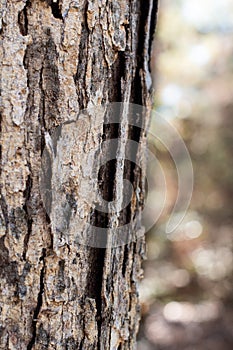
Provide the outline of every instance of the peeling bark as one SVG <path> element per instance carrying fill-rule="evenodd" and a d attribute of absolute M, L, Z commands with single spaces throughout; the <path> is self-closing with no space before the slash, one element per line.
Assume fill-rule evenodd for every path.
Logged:
<path fill-rule="evenodd" d="M 95 160 L 109 151 L 101 147 L 104 140 L 119 139 L 116 152 L 122 157 L 125 151 L 122 140 L 130 139 L 146 146 L 146 135 L 137 128 L 128 126 L 128 111 L 122 111 L 119 124 L 111 124 L 107 113 L 100 113 L 98 118 L 92 113 L 93 109 L 115 102 L 140 104 L 150 109 L 150 95 L 151 83 L 149 67 L 149 58 L 157 8 L 157 1 L 128 0 L 124 1 L 92 0 L 73 1 L 69 0 L 2 0 L 0 9 L 1 56 L 1 118 L 0 122 L 1 140 L 0 233 L 0 349 L 68 349 L 127 350 L 135 348 L 138 325 L 140 317 L 138 298 L 138 283 L 141 277 L 141 262 L 144 256 L 145 244 L 143 238 L 135 240 L 124 246 L 99 248 L 91 247 L 76 240 L 74 234 L 81 235 L 84 224 L 89 223 L 97 227 L 111 228 L 111 225 L 123 225 L 132 219 L 131 234 L 140 229 L 140 214 L 143 204 L 145 170 L 125 161 L 123 168 L 117 157 L 100 170 L 95 183 L 93 176 Z M 115 215 L 104 214 L 93 208 L 98 189 L 106 201 L 111 201 L 118 196 L 123 196 L 123 178 L 130 180 L 134 188 L 140 188 L 140 199 L 135 193 L 129 206 Z M 73 178 L 56 179 L 53 172 L 59 150 L 65 151 L 64 135 L 68 135 L 70 144 L 74 142 L 74 154 L 68 154 L 60 161 L 64 168 L 69 159 L 76 172 Z M 43 200 L 40 185 L 41 163 L 46 162 L 44 178 L 48 189 L 56 183 L 64 186 L 57 188 L 57 203 L 52 195 Z M 68 210 L 66 226 L 58 230 L 57 213 L 62 204 Z M 70 226 L 74 217 L 78 225 L 66 237 L 61 233 Z M 149 122 L 148 112 L 140 121 L 140 126 L 146 130 Z M 68 128 L 74 120 L 78 120 L 76 129 Z M 87 118 L 78 118 L 85 108 Z M 142 157 L 141 148 L 137 149 L 137 157 Z M 79 131 L 83 135 L 73 142 Z M 52 151 L 48 146 L 52 138 Z M 85 191 L 79 188 L 82 181 Z M 92 153 L 93 147 L 99 151 Z M 55 157 L 51 161 L 51 151 Z M 58 128 L 63 123 L 63 130 Z"/>

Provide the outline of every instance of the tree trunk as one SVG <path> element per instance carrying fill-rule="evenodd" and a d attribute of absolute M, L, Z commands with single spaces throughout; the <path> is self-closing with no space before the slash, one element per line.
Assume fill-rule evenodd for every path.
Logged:
<path fill-rule="evenodd" d="M 125 160 L 122 168 L 122 156 L 126 150 L 123 146 L 127 137 L 144 147 L 137 147 L 136 158 L 142 157 L 146 142 L 144 129 L 148 126 L 150 102 L 150 75 L 148 66 L 157 5 L 154 0 L 82 0 L 78 1 L 64 0 L 11 0 L 1 2 L 1 160 L 0 265 L 1 282 L 0 313 L 0 349 L 134 349 L 139 320 L 138 285 L 141 273 L 141 261 L 144 255 L 144 237 L 137 238 L 143 202 L 145 169 Z M 123 178 L 128 179 L 139 192 L 134 191 L 130 203 L 126 208 L 112 212 L 101 212 L 96 205 L 98 193 L 109 203 L 124 193 Z M 124 102 L 123 106 L 128 106 L 129 102 L 147 107 L 138 120 L 140 127 L 129 127 L 129 109 L 119 106 L 119 123 L 112 123 L 108 105 L 113 102 Z M 109 150 L 104 141 L 118 138 L 116 154 L 121 149 L 121 155 L 101 166 L 101 159 L 107 159 Z M 128 224 L 127 233 L 132 238 L 123 244 L 115 244 L 117 228 Z M 97 235 L 98 227 L 104 230 L 106 240 L 99 244 Z"/>

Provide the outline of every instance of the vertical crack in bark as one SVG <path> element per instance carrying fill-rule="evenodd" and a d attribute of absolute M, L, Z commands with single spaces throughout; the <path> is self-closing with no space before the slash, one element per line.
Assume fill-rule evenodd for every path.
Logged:
<path fill-rule="evenodd" d="M 18 17 L 18 23 L 21 34 L 24 36 L 28 35 L 28 24 L 27 9 L 30 5 L 30 0 L 27 0 L 23 9 L 19 12 Z"/>
<path fill-rule="evenodd" d="M 112 68 L 112 80 L 107 82 L 108 86 L 110 101 L 115 102 L 122 102 L 123 98 L 122 91 L 122 80 L 125 80 L 125 72 L 127 67 L 126 66 L 126 60 L 127 52 L 123 51 L 119 51 L 118 54 L 118 58 L 116 62 L 114 64 Z"/>
<path fill-rule="evenodd" d="M 95 299 L 96 300 L 97 316 L 98 338 L 97 346 L 97 350 L 101 350 L 101 336 L 102 314 L 102 296 L 103 276 L 103 272 L 105 260 L 106 248 L 90 248 L 89 272 L 87 278 L 87 295 Z M 109 201 L 114 200 L 115 196 L 115 185 L 116 163 L 115 159 L 111 161 L 104 165 L 106 166 L 100 168 L 99 177 L 99 189 L 104 200 Z M 94 209 L 90 219 L 91 224 L 94 231 L 96 227 L 106 228 L 106 232 L 109 225 L 109 221 L 110 217 L 108 213 L 103 213 L 98 211 Z M 108 139 L 110 140 L 118 137 L 119 128 L 119 124 L 104 124 L 103 141 Z M 106 234 L 106 245 L 107 243 L 107 232 Z M 107 123 L 107 116 L 106 121 Z"/>
<path fill-rule="evenodd" d="M 29 92 L 29 80 L 28 63 L 28 46 L 27 44 L 25 51 L 23 59 L 23 65 L 27 75 L 27 86 Z M 26 108 L 25 115 L 26 115 L 28 110 L 29 94 L 28 95 L 27 99 Z M 27 32 L 26 36 L 28 33 L 28 20 L 27 23 Z M 28 5 L 26 6 L 29 6 L 30 2 L 28 0 Z"/>
<path fill-rule="evenodd" d="M 84 20 L 82 24 L 82 29 L 79 47 L 78 63 L 77 67 L 77 71 L 74 77 L 74 82 L 76 86 L 76 90 L 78 98 L 78 101 L 80 110 L 84 110 L 86 108 L 87 98 L 86 94 L 84 92 L 86 89 L 86 84 L 85 79 L 87 66 L 88 50 L 88 41 L 89 33 L 86 16 L 85 16 Z"/>
<path fill-rule="evenodd" d="M 45 151 L 45 131 L 47 131 L 46 125 L 45 114 L 46 114 L 45 109 L 45 92 L 43 87 L 43 83 L 44 63 L 42 65 L 40 72 L 39 86 L 40 90 L 40 103 L 38 119 L 39 121 L 41 133 L 40 140 L 41 138 L 41 143 L 40 147 L 41 151 L 41 157 L 43 154 L 43 161 L 47 160 L 47 165 L 41 168 L 46 169 L 46 174 L 41 174 L 42 177 L 41 182 L 46 186 L 47 193 L 51 194 L 46 196 L 45 212 L 46 220 L 48 224 L 48 229 L 50 237 L 50 244 L 49 249 L 53 249 L 53 236 L 51 226 L 51 221 L 49 216 L 50 214 L 52 202 L 52 189 L 51 185 L 52 171 L 52 165 L 53 159 L 50 158 L 49 152 Z M 53 138 L 54 143 L 54 151 L 56 157 L 56 151 L 57 141 L 60 135 L 61 129 L 61 125 L 55 129 L 56 137 Z"/>
<path fill-rule="evenodd" d="M 42 62 L 42 66 L 40 72 L 39 86 L 40 90 L 40 100 L 39 113 L 38 118 L 41 129 L 41 154 L 42 156 L 45 144 L 45 138 L 44 133 L 46 129 L 45 114 L 45 93 L 43 87 L 43 74 L 44 66 Z"/>
<path fill-rule="evenodd" d="M 91 248 L 90 254 L 92 261 L 89 272 L 87 288 L 89 293 L 92 291 L 90 296 L 95 298 L 97 307 L 98 342 L 97 345 L 97 349 L 101 350 L 101 329 L 103 321 L 102 318 L 102 297 L 103 271 L 105 260 L 106 249 Z M 126 52 L 118 52 L 118 58 L 112 68 L 112 80 L 106 83 L 109 93 L 109 100 L 115 102 L 122 102 L 124 97 L 123 84 L 126 80 L 127 63 L 130 58 L 126 48 Z M 115 199 L 116 190 L 116 174 L 117 158 L 112 161 L 107 163 L 104 168 L 100 169 L 99 178 L 99 186 L 103 198 L 108 201 L 111 201 Z M 106 116 L 104 128 L 103 141 L 114 139 L 118 139 L 121 143 L 120 124 L 108 124 L 108 116 Z M 110 221 L 110 216 L 94 210 L 91 217 L 91 222 L 93 226 L 108 228 Z M 125 249 L 123 265 L 123 275 L 125 274 L 127 267 L 128 251 L 129 247 L 126 245 Z M 120 218 L 119 224 L 125 224 L 127 220 L 126 210 L 122 210 L 123 214 Z M 140 133 L 137 129 L 135 139 L 140 140 Z M 124 175 L 126 175 L 129 164 L 125 164 Z M 127 178 L 131 179 L 132 175 L 130 171 Z"/>
<path fill-rule="evenodd" d="M 138 27 L 138 35 L 137 58 L 137 65 L 133 85 L 131 98 L 133 103 L 138 104 L 142 106 L 146 105 L 147 96 L 151 94 L 150 61 L 151 50 L 156 22 L 156 15 L 158 8 L 158 0 L 141 0 L 140 5 L 140 21 Z M 133 185 L 135 190 L 137 187 L 141 190 L 140 193 L 144 193 L 144 189 L 142 189 L 142 183 L 140 173 L 140 168 L 131 162 L 126 171 L 130 177 L 130 181 Z M 129 126 L 128 138 L 139 143 L 144 125 L 143 117 L 142 115 L 138 126 Z M 131 218 L 131 208 L 129 205 L 128 210 L 128 217 Z M 139 200 L 143 202 L 143 197 Z M 130 115 L 133 115 L 132 110 Z M 142 203 L 138 203 L 140 206 Z"/>
<path fill-rule="evenodd" d="M 151 0 L 152 2 L 152 6 L 150 18 L 150 24 L 149 41 L 148 49 L 149 63 L 149 69 L 150 67 L 151 54 L 154 37 L 155 29 L 157 24 L 157 20 L 158 4 L 158 0 Z"/>
<path fill-rule="evenodd" d="M 37 303 L 36 307 L 34 311 L 32 323 L 32 338 L 27 347 L 27 350 L 32 350 L 33 347 L 36 341 L 37 333 L 37 324 L 38 318 L 41 308 L 43 300 L 44 284 L 45 264 L 46 250 L 47 249 L 43 248 L 42 253 L 42 255 L 40 259 L 41 260 L 43 265 L 40 272 L 40 286 L 38 295 L 37 299 Z"/>
<path fill-rule="evenodd" d="M 7 204 L 3 195 L 2 194 L 2 185 L 0 185 L 0 204 L 2 212 L 4 219 L 4 221 L 6 229 L 6 234 L 8 231 L 9 220 Z"/>
<path fill-rule="evenodd" d="M 25 214 L 27 225 L 27 231 L 24 238 L 24 247 L 22 257 L 26 262 L 26 257 L 28 246 L 28 244 L 32 229 L 32 220 L 30 206 L 31 192 L 33 183 L 31 170 L 31 166 L 29 157 L 29 153 L 28 151 L 27 164 L 29 170 L 29 174 L 26 183 L 26 187 L 23 194 L 25 201 L 23 208 Z M 18 22 L 20 29 L 21 34 L 25 36 L 28 35 L 28 23 L 27 10 L 31 5 L 30 0 L 27 0 L 23 9 L 18 16 Z M 28 47 L 27 45 L 24 55 L 23 60 L 23 64 L 24 68 L 27 73 L 27 87 L 29 92 L 30 87 L 29 83 L 28 62 L 27 57 L 28 59 Z M 25 115 L 27 115 L 29 108 L 29 95 L 28 95 L 26 107 Z M 25 137 L 25 143 L 27 143 L 27 137 Z"/>
<path fill-rule="evenodd" d="M 127 267 L 128 256 L 129 252 L 128 249 L 128 245 L 125 245 L 124 249 L 124 253 L 122 265 L 122 276 L 125 277 L 125 275 Z"/>
<path fill-rule="evenodd" d="M 150 93 L 151 86 L 148 86 L 148 79 L 150 82 L 150 77 L 146 74 L 150 75 L 150 60 L 151 50 L 156 22 L 156 15 L 158 6 L 158 2 L 155 0 L 148 0 L 146 1 L 142 0 L 140 7 L 140 20 L 138 28 L 137 64 L 135 77 L 134 79 L 131 98 L 133 103 L 141 105 L 145 105 L 147 97 Z M 132 216 L 138 208 L 143 206 L 143 200 L 144 189 L 143 187 L 141 170 L 139 166 L 132 162 L 126 161 L 125 166 L 124 177 L 129 180 L 133 186 L 134 192 L 139 188 L 140 189 L 140 193 L 139 197 L 135 196 L 135 203 L 132 207 L 131 203 L 121 214 L 121 223 L 128 222 L 132 219 Z M 138 126 L 129 125 L 128 134 L 128 139 L 132 140 L 139 144 L 144 126 L 143 115 L 142 115 Z M 127 269 L 129 253 L 132 249 L 132 245 L 128 244 L 124 248 L 124 252 L 122 266 L 122 275 L 125 276 Z M 130 119 L 134 115 L 133 110 L 130 110 L 129 123 L 130 125 Z M 135 243 L 133 243 L 134 252 L 133 256 L 137 255 Z M 136 154 L 131 154 L 132 159 L 136 158 Z M 131 271 L 131 281 L 133 281 L 133 276 Z M 139 150 L 131 150 L 137 153 Z"/>
<path fill-rule="evenodd" d="M 95 299 L 96 303 L 96 309 L 98 334 L 97 350 L 100 350 L 101 328 L 102 320 L 101 309 L 102 311 L 102 295 L 103 271 L 105 256 L 105 248 L 95 248 L 89 247 L 89 269 L 87 277 L 87 296 Z"/>
<path fill-rule="evenodd" d="M 48 5 L 51 7 L 52 13 L 55 18 L 59 19 L 63 19 L 61 11 L 60 2 L 59 0 L 47 0 Z"/>
<path fill-rule="evenodd" d="M 33 183 L 32 177 L 31 174 L 31 166 L 29 162 L 28 165 L 28 166 L 30 173 L 26 182 L 26 188 L 24 192 L 25 203 L 23 207 L 24 210 L 26 215 L 27 225 L 27 232 L 24 238 L 24 243 L 23 258 L 26 262 L 26 254 L 27 252 L 29 239 L 32 231 L 32 223 L 33 221 L 31 216 L 30 207 L 30 203 L 31 191 Z"/>
<path fill-rule="evenodd" d="M 2 193 L 2 185 L 0 182 L 0 205 L 6 229 L 6 234 L 8 231 L 9 220 L 7 204 L 5 199 Z M 2 171 L 2 146 L 0 143 L 0 177 L 1 179 Z M 0 136 L 2 133 L 2 114 L 0 114 Z M 1 216 L 0 218 L 1 220 Z"/>
<path fill-rule="evenodd" d="M 8 214 L 8 210 L 6 201 L 2 193 L 2 185 L 0 182 L 0 205 L 4 221 L 6 229 L 6 234 L 8 231 L 9 219 Z M 0 176 L 1 178 L 2 170 L 2 146 L 0 143 Z M 0 136 L 2 132 L 2 115 L 0 115 Z"/>
<path fill-rule="evenodd" d="M 156 15 L 158 8 L 158 0 L 141 0 L 140 5 L 140 20 L 138 28 L 138 36 L 137 59 L 137 67 L 133 87 L 132 102 L 141 105 L 145 105 L 145 100 L 147 95 L 151 93 L 150 89 L 152 88 L 150 81 L 151 81 L 150 74 L 150 58 L 154 32 L 157 19 Z M 141 76 L 144 75 L 144 77 Z"/>

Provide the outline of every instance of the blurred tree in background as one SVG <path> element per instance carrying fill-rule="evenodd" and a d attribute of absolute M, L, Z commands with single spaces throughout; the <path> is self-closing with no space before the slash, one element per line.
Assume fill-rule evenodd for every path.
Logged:
<path fill-rule="evenodd" d="M 138 350 L 164 349 L 195 350 L 229 350 L 233 348 L 233 280 L 232 276 L 233 264 L 232 204 L 233 190 L 233 159 L 232 155 L 233 133 L 233 1 L 229 1 L 163 0 L 161 4 L 154 55 L 152 65 L 156 94 L 155 109 L 175 126 L 184 140 L 191 155 L 194 171 L 194 189 L 191 204 L 181 225 L 169 235 L 165 235 L 165 225 L 175 201 L 177 192 L 177 176 L 175 167 L 168 152 L 156 141 L 154 145 L 157 157 L 165 172 L 168 196 L 163 213 L 157 223 L 147 236 L 148 244 L 148 259 L 145 264 L 145 278 L 141 285 L 141 297 L 143 320 L 138 343 Z M 156 117 L 152 119 L 151 129 L 156 133 Z"/>

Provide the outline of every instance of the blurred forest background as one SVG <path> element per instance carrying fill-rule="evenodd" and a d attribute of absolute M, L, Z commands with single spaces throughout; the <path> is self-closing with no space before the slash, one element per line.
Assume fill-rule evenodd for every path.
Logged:
<path fill-rule="evenodd" d="M 155 141 L 156 155 L 165 172 L 167 184 L 168 196 L 163 212 L 156 224 L 147 235 L 148 249 L 148 257 L 144 264 L 144 278 L 140 287 L 140 294 L 142 309 L 142 322 L 138 340 L 138 350 L 233 350 L 233 344 L 233 170 L 233 0 L 161 0 L 152 61 L 152 67 L 155 91 L 155 109 L 175 126 L 184 140 L 190 153 L 194 170 L 194 189 L 190 206 L 182 223 L 172 234 L 166 236 L 164 227 L 175 202 L 177 190 L 177 176 L 175 167 L 168 152 Z M 151 128 L 156 134 L 156 115 L 152 119 Z"/>

